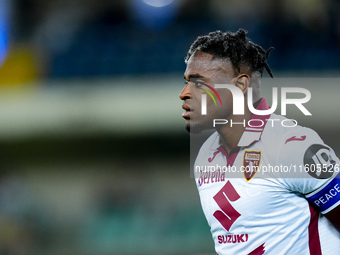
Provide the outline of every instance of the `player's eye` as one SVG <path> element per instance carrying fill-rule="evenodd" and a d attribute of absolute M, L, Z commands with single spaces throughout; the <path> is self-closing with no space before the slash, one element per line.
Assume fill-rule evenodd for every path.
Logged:
<path fill-rule="evenodd" d="M 202 87 L 204 85 L 204 81 L 199 80 L 195 80 L 194 85 L 195 83 L 195 87 Z"/>

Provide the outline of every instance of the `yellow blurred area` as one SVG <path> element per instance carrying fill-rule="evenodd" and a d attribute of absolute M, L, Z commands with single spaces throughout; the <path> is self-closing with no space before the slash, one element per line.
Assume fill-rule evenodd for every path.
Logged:
<path fill-rule="evenodd" d="M 39 75 L 37 57 L 32 48 L 26 45 L 17 45 L 19 46 L 14 46 L 10 49 L 6 59 L 3 64 L 0 68 L 0 86 L 12 86 L 23 85 L 29 82 L 36 81 Z"/>

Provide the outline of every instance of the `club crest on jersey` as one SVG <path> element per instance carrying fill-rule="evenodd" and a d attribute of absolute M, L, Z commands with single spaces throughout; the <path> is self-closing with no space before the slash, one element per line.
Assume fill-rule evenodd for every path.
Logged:
<path fill-rule="evenodd" d="M 243 161 L 244 171 L 244 175 L 246 180 L 249 181 L 251 180 L 258 170 L 260 164 L 261 158 L 261 151 L 247 151 L 247 149 L 244 153 Z"/>

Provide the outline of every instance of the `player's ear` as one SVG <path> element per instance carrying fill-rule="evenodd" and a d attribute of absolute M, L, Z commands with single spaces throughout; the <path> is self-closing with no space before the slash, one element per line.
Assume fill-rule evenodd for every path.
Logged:
<path fill-rule="evenodd" d="M 250 85 L 250 79 L 248 75 L 246 74 L 242 74 L 240 75 L 235 78 L 234 77 L 234 82 L 235 86 L 236 86 L 240 89 L 242 90 L 243 94 L 245 94 L 247 92 L 248 88 Z"/>

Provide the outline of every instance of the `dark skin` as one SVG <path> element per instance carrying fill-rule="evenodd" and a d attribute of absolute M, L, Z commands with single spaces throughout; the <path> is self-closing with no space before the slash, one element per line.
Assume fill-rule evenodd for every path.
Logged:
<path fill-rule="evenodd" d="M 211 54 L 201 52 L 197 51 L 188 61 L 184 77 L 187 82 L 186 85 L 180 94 L 180 98 L 184 101 L 182 107 L 185 111 L 182 116 L 187 120 L 187 128 L 190 128 L 190 131 L 195 133 L 203 130 L 212 128 L 211 125 L 213 119 L 232 119 L 235 121 L 249 120 L 253 114 L 245 106 L 245 116 L 233 115 L 232 110 L 232 96 L 229 90 L 223 89 L 216 89 L 222 100 L 224 106 L 212 107 L 208 106 L 214 104 L 211 98 L 207 98 L 207 107 L 208 111 L 207 115 L 203 116 L 200 114 L 201 110 L 201 94 L 205 92 L 196 88 L 192 79 L 200 80 L 212 86 L 215 84 L 233 84 L 238 87 L 246 94 L 249 84 L 249 78 L 248 74 L 244 74 L 238 75 L 231 63 L 218 59 L 214 59 Z M 224 149 L 228 152 L 237 145 L 239 140 L 243 133 L 244 128 L 234 129 L 227 125 L 222 125 L 216 129 L 219 132 Z"/>
<path fill-rule="evenodd" d="M 325 214 L 326 218 L 331 222 L 336 229 L 340 232 L 340 206 L 338 206 L 329 212 Z"/>
<path fill-rule="evenodd" d="M 214 103 L 210 97 L 207 98 L 207 105 L 208 113 L 204 116 L 201 115 L 201 94 L 205 92 L 196 88 L 193 79 L 202 81 L 210 85 L 219 84 L 233 84 L 238 87 L 243 91 L 244 96 L 246 96 L 250 81 L 251 74 L 245 68 L 241 68 L 241 74 L 239 74 L 230 62 L 214 58 L 211 54 L 198 51 L 192 55 L 188 61 L 184 76 L 187 83 L 179 95 L 183 103 L 182 107 L 185 111 L 182 115 L 187 121 L 187 129 L 194 133 L 198 133 L 203 130 L 212 128 L 211 124 L 213 119 L 232 119 L 235 121 L 240 121 L 244 119 L 247 121 L 251 118 L 252 114 L 245 103 L 245 115 L 233 115 L 232 110 L 232 95 L 228 90 L 216 89 L 222 100 L 224 106 L 214 107 L 208 107 Z M 232 149 L 236 147 L 243 133 L 245 128 L 241 126 L 235 129 L 227 125 L 220 125 L 216 130 L 220 136 L 220 141 L 226 152 L 230 153 Z M 324 215 L 331 222 L 336 229 L 340 232 L 340 206 L 338 206 Z"/>

